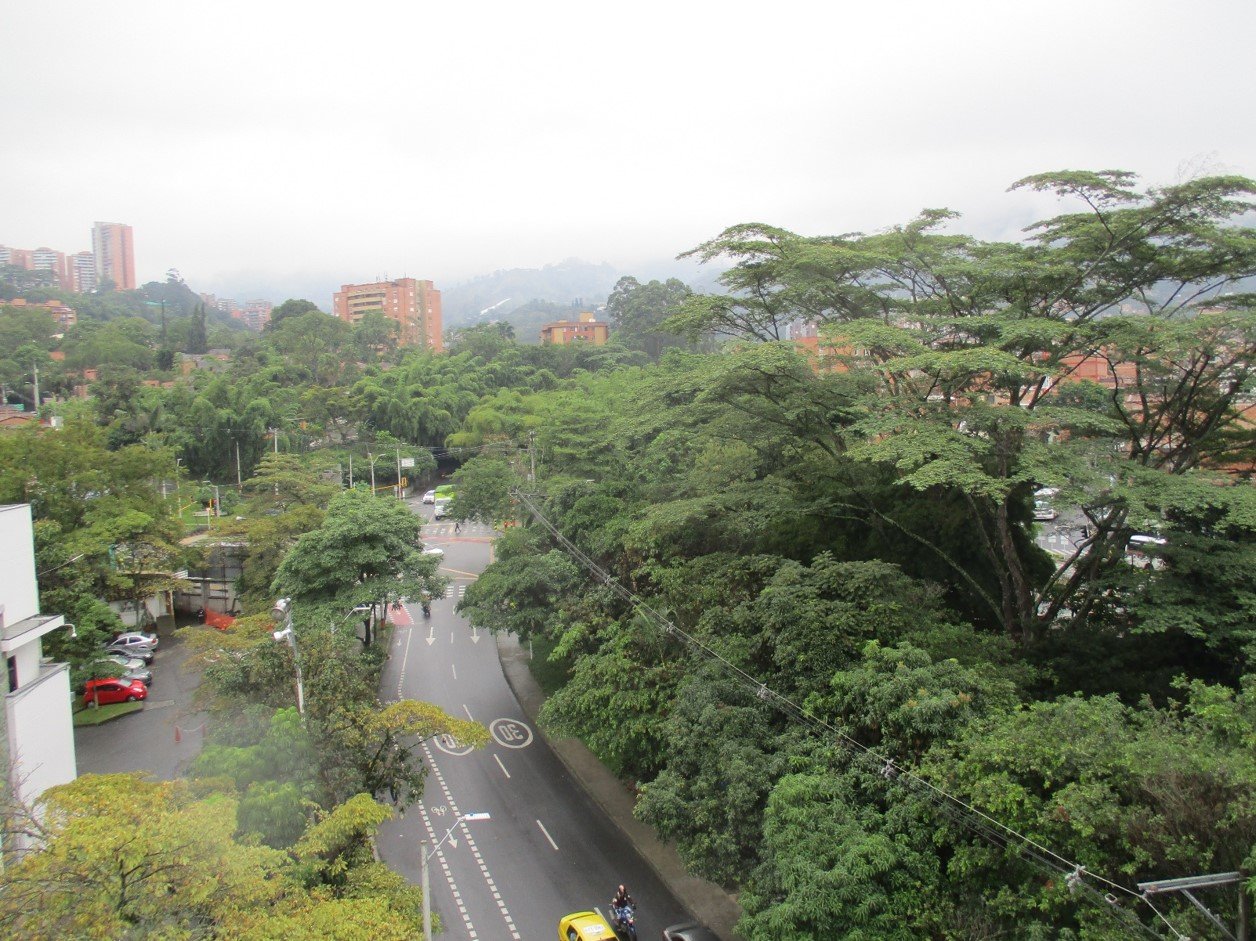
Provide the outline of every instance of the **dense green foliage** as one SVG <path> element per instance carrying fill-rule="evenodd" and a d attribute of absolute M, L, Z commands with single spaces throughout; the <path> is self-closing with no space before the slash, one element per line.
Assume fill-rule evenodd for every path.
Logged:
<path fill-rule="evenodd" d="M 180 782 L 149 782 L 136 775 L 87 775 L 46 793 L 42 818 L 25 820 L 26 831 L 40 840 L 41 849 L 9 863 L 0 876 L 0 924 L 8 937 L 31 939 L 211 938 L 257 941 L 282 937 L 314 937 L 352 941 L 414 938 L 420 929 L 418 892 L 372 857 L 371 837 L 390 810 L 361 794 L 310 826 L 290 850 L 282 851 L 235 838 L 236 820 L 247 817 L 243 802 Z"/>
<path fill-rule="evenodd" d="M 545 638 L 567 679 L 544 708 L 551 729 L 580 736 L 639 792 L 638 814 L 674 840 L 693 871 L 741 890 L 746 938 L 1122 938 L 1164 925 L 1137 896 L 1135 882 L 1251 866 L 1256 845 L 1252 663 L 1256 642 L 1249 574 L 1256 569 L 1256 499 L 1249 480 L 1256 430 L 1244 411 L 1252 402 L 1256 309 L 1231 286 L 1256 272 L 1256 236 L 1233 221 L 1250 207 L 1251 181 L 1223 177 L 1138 193 L 1127 174 L 1058 173 L 1021 182 L 1080 200 L 1083 210 L 1041 222 L 1023 243 L 988 243 L 947 231 L 951 214 L 935 211 L 879 235 L 807 238 L 764 225 L 735 226 L 694 253 L 731 262 L 724 294 L 684 296 L 661 327 L 697 340 L 732 339 L 716 356 L 669 351 L 657 366 L 577 377 L 568 386 L 494 405 L 503 428 L 535 437 L 536 483 L 467 465 L 478 494 L 459 493 L 459 515 L 491 514 L 518 487 L 558 533 L 530 524 L 500 540 L 498 559 L 468 591 L 461 607 L 477 624 Z M 1052 485 L 1074 528 L 1064 554 L 1052 555 L 1035 541 L 1032 494 Z M 1156 900 L 1179 931 L 1204 938 L 1212 928 L 1179 897 Z M 815 328 L 811 349 L 787 341 L 801 324 Z M 1131 535 L 1160 538 L 1128 555 Z M 1086 367 L 1098 381 L 1070 381 Z"/>
<path fill-rule="evenodd" d="M 609 346 L 530 347 L 498 323 L 462 330 L 442 355 L 394 348 L 377 317 L 351 328 L 296 300 L 283 305 L 267 333 L 238 344 L 229 360 L 179 379 L 154 369 L 162 349 L 187 351 L 198 335 L 107 320 L 57 342 L 40 316 L 8 310 L 0 320 L 16 351 L 0 368 L 17 375 L 60 344 L 68 363 L 102 365 L 89 409 L 68 408 L 65 429 L 0 437 L 0 488 L 36 508 L 43 590 L 83 623 L 107 622 L 94 600 L 140 590 L 139 567 L 122 563 L 174 551 L 180 516 L 155 495 L 166 480 L 240 482 L 238 516 L 222 530 L 247 545 L 240 585 L 249 613 L 290 594 L 310 698 L 304 723 L 292 714 L 292 650 L 273 643 L 261 614 L 203 644 L 207 698 L 254 705 L 225 725 L 196 768 L 205 782 L 230 781 L 239 836 L 299 854 L 313 820 L 361 794 L 407 803 L 423 782 L 408 743 L 453 727 L 442 713 L 375 703 L 381 652 L 348 608 L 438 587 L 403 508 L 345 485 L 371 479 L 386 492 L 400 456 L 415 457 L 414 482 L 453 478 L 455 517 L 509 525 L 488 568 L 460 604 L 475 624 L 540 640 L 556 684 L 542 717 L 550 730 L 580 736 L 638 792 L 638 815 L 675 843 L 691 870 L 739 891 L 746 938 L 1118 939 L 1165 926 L 1134 893 L 1138 882 L 1256 865 L 1256 599 L 1256 494 L 1253 489 L 1256 310 L 1238 282 L 1256 274 L 1256 236 L 1241 223 L 1256 185 L 1226 176 L 1140 192 L 1129 174 L 1065 172 L 1020 181 L 1072 202 L 1016 242 L 986 242 L 956 232 L 952 214 L 937 209 L 879 234 L 806 237 L 762 224 L 735 226 L 689 254 L 728 267 L 720 294 L 696 294 L 678 282 L 620 280 L 608 306 L 617 334 Z M 1032 514 L 1035 490 L 1054 487 L 1062 539 L 1047 552 Z M 1157 907 L 1182 933 L 1205 938 L 1211 929 L 1182 898 L 1162 897 Z M 329 872 L 310 862 L 307 885 Z"/>

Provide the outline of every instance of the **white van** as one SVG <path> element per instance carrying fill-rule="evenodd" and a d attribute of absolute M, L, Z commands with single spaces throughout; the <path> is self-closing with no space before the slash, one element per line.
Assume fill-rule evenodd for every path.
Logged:
<path fill-rule="evenodd" d="M 1167 540 L 1163 538 L 1144 534 L 1135 534 L 1129 538 L 1125 552 L 1125 559 L 1129 564 L 1139 568 L 1150 568 L 1157 570 L 1164 568 L 1164 560 L 1157 555 L 1156 549 L 1165 545 Z"/>
<path fill-rule="evenodd" d="M 1043 488 L 1035 492 L 1034 497 L 1033 517 L 1035 521 L 1049 521 L 1057 518 L 1058 513 L 1053 504 L 1053 499 L 1058 492 L 1057 488 Z"/>
<path fill-rule="evenodd" d="M 439 520 L 444 518 L 447 512 L 449 506 L 452 501 L 450 498 L 437 498 L 434 504 L 434 518 Z"/>

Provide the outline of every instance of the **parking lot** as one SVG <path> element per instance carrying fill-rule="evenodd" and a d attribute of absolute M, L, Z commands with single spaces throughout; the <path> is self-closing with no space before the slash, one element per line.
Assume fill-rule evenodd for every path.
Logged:
<path fill-rule="evenodd" d="M 199 675 L 184 669 L 189 650 L 175 637 L 173 625 L 160 625 L 158 631 L 161 640 L 152 665 L 154 680 L 142 710 L 96 726 L 75 727 L 77 769 L 79 774 L 142 771 L 161 779 L 173 779 L 182 775 L 191 761 L 200 751 L 205 730 L 206 714 L 192 711 L 192 696 L 199 682 Z"/>

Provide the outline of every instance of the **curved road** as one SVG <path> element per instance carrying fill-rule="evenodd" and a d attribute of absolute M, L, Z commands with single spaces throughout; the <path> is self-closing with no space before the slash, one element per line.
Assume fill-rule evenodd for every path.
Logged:
<path fill-rule="evenodd" d="M 452 715 L 481 722 L 491 730 L 493 740 L 483 750 L 468 752 L 449 740 L 423 745 L 429 769 L 423 802 L 382 827 L 378 847 L 387 864 L 417 884 L 420 879 L 420 847 L 453 832 L 430 860 L 431 896 L 448 938 L 491 941 L 535 941 L 557 937 L 557 921 L 568 912 L 594 908 L 607 915 L 607 902 L 621 881 L 637 899 L 639 937 L 658 938 L 663 926 L 687 919 L 688 913 L 626 839 L 570 776 L 536 729 L 532 728 L 504 678 L 493 636 L 472 628 L 453 608 L 462 591 L 490 561 L 491 539 L 488 529 L 471 524 L 454 537 L 451 522 L 427 523 L 424 542 L 445 549 L 442 572 L 454 580 L 448 597 L 434 601 L 430 619 L 424 619 L 417 605 L 406 607 L 413 625 L 396 627 L 380 693 L 386 701 L 408 698 L 433 702 Z M 490 819 L 455 823 L 460 814 L 489 813 Z"/>

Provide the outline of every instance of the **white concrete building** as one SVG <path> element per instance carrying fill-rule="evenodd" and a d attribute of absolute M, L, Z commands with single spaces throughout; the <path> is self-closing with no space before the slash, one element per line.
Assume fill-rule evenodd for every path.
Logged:
<path fill-rule="evenodd" d="M 40 614 L 34 554 L 32 517 L 29 505 L 0 505 L 0 650 L 5 662 L 4 678 L 0 690 L 5 694 L 0 743 L 6 753 L 0 756 L 0 769 L 4 770 L 6 795 L 30 806 L 47 788 L 73 780 L 77 776 L 68 665 L 44 660 L 41 637 L 56 629 L 71 629 L 60 615 Z"/>

